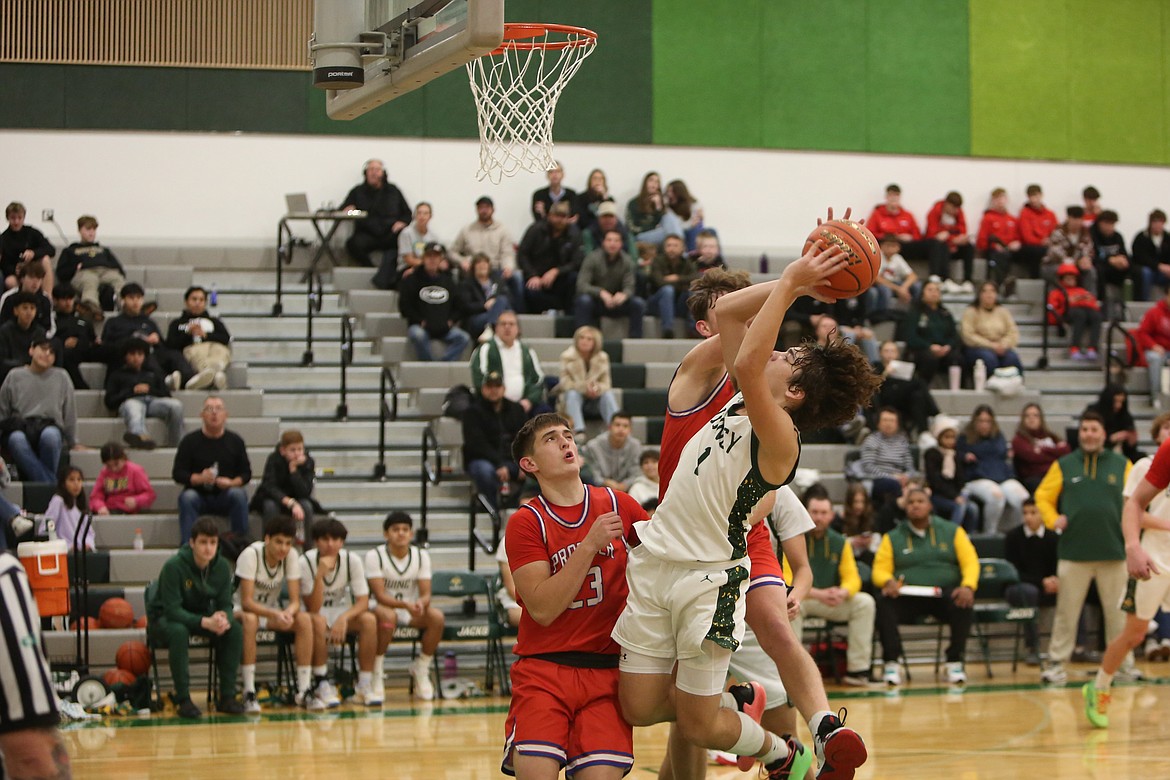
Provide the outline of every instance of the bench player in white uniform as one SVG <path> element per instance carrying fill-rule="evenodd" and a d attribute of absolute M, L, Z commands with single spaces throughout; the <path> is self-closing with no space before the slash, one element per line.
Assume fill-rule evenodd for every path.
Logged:
<path fill-rule="evenodd" d="M 335 688 L 328 679 L 328 645 L 343 646 L 349 635 L 357 635 L 358 675 L 353 701 L 370 706 L 380 706 L 383 702 L 373 686 L 373 670 L 376 658 L 377 621 L 369 606 L 369 589 L 362 556 L 343 547 L 347 534 L 346 526 L 334 517 L 315 521 L 309 530 L 315 548 L 305 553 L 302 563 L 302 599 L 313 620 L 314 637 L 312 662 L 317 694 L 330 708 L 341 703 Z"/>
<path fill-rule="evenodd" d="M 816 293 L 816 287 L 845 264 L 837 249 L 825 249 L 819 241 L 806 255 L 789 265 L 748 328 L 735 299 L 753 296 L 750 289 L 725 295 L 717 304 L 724 361 L 733 368 L 742 390 L 684 447 L 679 464 L 654 520 L 636 526 L 641 545 L 631 553 L 628 573 L 630 597 L 613 635 L 623 647 L 621 685 L 622 712 L 633 725 L 646 725 L 675 719 L 684 738 L 697 745 L 760 758 L 773 779 L 805 772 L 813 759 L 798 741 L 769 733 L 722 695 L 731 653 L 738 648 L 744 629 L 744 597 L 749 573 L 745 539 L 750 516 L 763 495 L 791 481 L 799 458 L 799 424 L 830 426 L 849 419 L 858 405 L 867 404 L 878 383 L 863 354 L 839 341 L 780 353 L 773 349 L 783 316 L 797 296 Z"/>
<path fill-rule="evenodd" d="M 309 615 L 301 609 L 300 589 L 301 581 L 300 555 L 292 548 L 296 531 L 295 522 L 288 515 L 276 515 L 264 524 L 264 541 L 254 542 L 241 552 L 236 564 L 236 576 L 239 580 L 237 618 L 242 624 L 244 635 L 241 673 L 243 680 L 245 713 L 257 713 L 261 709 L 255 691 L 255 672 L 258 630 L 267 629 L 294 634 L 294 652 L 296 672 L 296 704 L 311 710 L 322 710 L 327 707 L 312 691 L 311 663 L 313 628 Z M 286 583 L 288 591 L 287 607 L 281 605 L 281 590 Z"/>
<path fill-rule="evenodd" d="M 430 605 L 432 571 L 429 553 L 413 544 L 412 518 L 407 512 L 396 511 L 388 514 L 382 525 L 387 543 L 367 552 L 365 559 L 365 567 L 372 597 L 371 606 L 377 620 L 377 644 L 379 656 L 384 655 L 398 625 L 415 627 L 422 630 L 420 654 L 413 660 L 410 668 L 416 697 L 430 701 L 434 696 L 434 685 L 431 678 L 430 666 L 443 634 L 445 619 L 441 611 Z M 380 663 L 374 676 L 375 690 L 382 696 L 383 684 Z"/>
<path fill-rule="evenodd" d="M 1098 728 L 1107 728 L 1112 680 L 1130 652 L 1145 640 L 1149 624 L 1160 608 L 1170 610 L 1170 489 L 1170 411 L 1156 417 L 1152 426 L 1152 436 L 1160 445 L 1156 454 L 1141 459 L 1132 466 L 1123 493 L 1126 498 L 1122 521 L 1128 559 L 1140 553 L 1138 573 L 1131 565 L 1126 595 L 1120 607 L 1127 614 L 1123 630 L 1107 647 L 1094 680 L 1084 685 L 1082 691 L 1086 714 L 1091 724 Z M 1103 603 L 1105 609 L 1114 607 Z"/>

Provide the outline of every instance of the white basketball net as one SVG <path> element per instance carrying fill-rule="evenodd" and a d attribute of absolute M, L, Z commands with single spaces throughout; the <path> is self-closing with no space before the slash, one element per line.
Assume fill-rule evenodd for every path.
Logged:
<path fill-rule="evenodd" d="M 476 106 L 481 140 L 479 181 L 487 177 L 494 183 L 521 170 L 544 171 L 554 167 L 552 132 L 557 102 L 564 87 L 596 46 L 596 36 L 587 30 L 551 25 L 511 25 L 501 48 L 466 65 Z"/>

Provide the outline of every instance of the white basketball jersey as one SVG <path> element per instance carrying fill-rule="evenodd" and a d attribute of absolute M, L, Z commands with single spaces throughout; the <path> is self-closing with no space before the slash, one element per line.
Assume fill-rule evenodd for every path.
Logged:
<path fill-rule="evenodd" d="M 322 579 L 323 594 L 322 609 L 352 606 L 355 598 L 369 595 L 369 588 L 362 559 L 357 553 L 342 548 L 335 571 Z M 313 592 L 317 573 L 319 553 L 315 548 L 304 554 L 301 592 L 303 597 Z"/>
<path fill-rule="evenodd" d="M 257 603 L 273 609 L 280 609 L 280 598 L 282 587 L 286 580 L 301 580 L 300 556 L 295 549 L 290 549 L 285 559 L 273 568 L 269 567 L 265 558 L 263 541 L 256 541 L 241 552 L 236 565 L 236 575 L 239 579 L 253 581 L 254 585 L 253 599 Z"/>
<path fill-rule="evenodd" d="M 684 447 L 668 489 L 652 520 L 635 524 L 638 537 L 646 551 L 658 558 L 675 562 L 725 564 L 745 558 L 747 522 L 754 507 L 766 493 L 779 487 L 764 481 L 759 472 L 756 460 L 759 444 L 743 405 L 743 395 L 738 393 Z"/>
<path fill-rule="evenodd" d="M 418 580 L 428 580 L 432 578 L 431 560 L 428 552 L 414 545 L 410 546 L 406 557 L 398 558 L 393 556 L 386 545 L 381 545 L 366 553 L 365 566 L 368 577 L 382 576 L 386 595 L 394 599 L 415 603 L 419 598 Z"/>
<path fill-rule="evenodd" d="M 1170 572 L 1170 532 L 1157 529 L 1146 528 L 1142 530 L 1141 544 L 1162 573 Z M 1152 455 L 1141 459 L 1133 465 L 1122 494 L 1128 498 L 1145 477 L 1153 461 Z M 1149 513 L 1161 519 L 1170 520 L 1170 487 L 1158 492 L 1147 508 Z"/>

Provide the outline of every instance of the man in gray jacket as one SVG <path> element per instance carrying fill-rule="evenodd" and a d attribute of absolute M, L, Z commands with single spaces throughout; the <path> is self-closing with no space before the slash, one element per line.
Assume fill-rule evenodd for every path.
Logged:
<path fill-rule="evenodd" d="M 635 276 L 633 260 L 622 248 L 622 235 L 617 229 L 605 232 L 601 247 L 586 256 L 577 279 L 577 295 L 575 303 L 575 328 L 587 325 L 597 326 L 600 316 L 610 317 L 629 316 L 629 334 L 630 338 L 641 338 L 643 331 L 642 319 L 645 309 L 645 301 L 634 294 Z"/>
<path fill-rule="evenodd" d="M 24 481 L 55 483 L 63 447 L 73 448 L 76 444 L 76 410 L 72 383 L 65 369 L 54 367 L 55 353 L 51 340 L 42 336 L 33 340 L 30 350 L 31 362 L 28 366 L 11 370 L 0 387 L 0 430 L 6 447 L 13 457 Z"/>

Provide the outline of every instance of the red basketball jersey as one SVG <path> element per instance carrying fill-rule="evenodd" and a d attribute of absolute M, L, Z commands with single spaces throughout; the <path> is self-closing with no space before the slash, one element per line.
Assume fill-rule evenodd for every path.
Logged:
<path fill-rule="evenodd" d="M 691 409 L 677 412 L 667 409 L 660 445 L 659 472 L 659 501 L 664 497 L 671 478 L 675 470 L 684 447 L 697 432 L 704 426 L 729 402 L 736 392 L 735 388 L 729 376 L 725 374 L 723 378 L 703 401 Z"/>
<path fill-rule="evenodd" d="M 521 656 L 563 652 L 578 652 L 616 655 L 621 651 L 610 634 L 626 603 L 628 590 L 625 574 L 628 550 L 626 539 L 634 522 L 648 519 L 645 510 L 628 494 L 587 485 L 584 503 L 569 507 L 552 505 L 542 497 L 537 497 L 517 510 L 507 522 L 505 542 L 509 566 L 513 572 L 525 565 L 538 561 L 548 562 L 552 576 L 560 571 L 578 545 L 587 535 L 597 517 L 616 510 L 623 520 L 624 535 L 613 540 L 606 550 L 596 555 L 576 597 L 569 607 L 548 626 L 537 625 L 527 609 L 523 611 L 514 652 Z"/>

